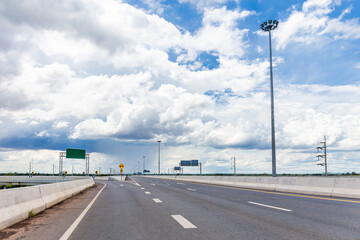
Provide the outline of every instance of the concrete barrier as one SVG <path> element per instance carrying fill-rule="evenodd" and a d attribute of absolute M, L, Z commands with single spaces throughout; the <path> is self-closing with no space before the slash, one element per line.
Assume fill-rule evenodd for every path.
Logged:
<path fill-rule="evenodd" d="M 334 182 L 336 178 L 334 177 L 279 177 L 277 185 L 275 190 L 277 191 L 297 193 L 313 194 L 325 196 L 331 196 L 334 188 Z"/>
<path fill-rule="evenodd" d="M 89 178 L 88 179 L 57 183 L 12 189 L 0 190 L 0 230 L 12 225 L 44 210 L 76 194 L 85 189 L 94 185 L 93 179 Z"/>
<path fill-rule="evenodd" d="M 332 193 L 332 196 L 337 197 L 339 197 L 360 198 L 360 178 L 356 177 L 346 177 L 342 178 L 336 178 L 335 181 L 334 185 L 334 189 Z"/>
<path fill-rule="evenodd" d="M 0 212 L 0 229 L 5 228 L 15 223 L 23 220 L 29 217 L 29 215 L 36 214 L 44 210 L 45 208 L 45 204 L 41 196 L 40 192 L 39 187 L 33 186 L 34 187 L 19 188 L 3 190 L 0 191 L 0 201 L 1 205 Z"/>
<path fill-rule="evenodd" d="M 110 181 L 126 181 L 127 177 L 125 174 L 124 176 L 120 177 L 122 176 L 112 176 L 107 179 Z"/>
<path fill-rule="evenodd" d="M 360 177 L 315 177 L 279 177 L 255 176 L 177 176 L 158 176 L 142 176 L 144 177 L 148 177 L 192 182 L 232 186 L 275 191 L 320 195 L 325 196 L 343 197 L 354 198 L 360 198 Z"/>

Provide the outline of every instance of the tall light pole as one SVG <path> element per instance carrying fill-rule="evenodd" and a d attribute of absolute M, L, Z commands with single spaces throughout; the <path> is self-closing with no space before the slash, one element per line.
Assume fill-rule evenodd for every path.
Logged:
<path fill-rule="evenodd" d="M 158 142 L 158 173 L 160 176 L 160 145 L 161 141 L 160 140 L 156 141 Z"/>
<path fill-rule="evenodd" d="M 143 173 L 145 173 L 145 156 L 143 156 Z"/>
<path fill-rule="evenodd" d="M 276 178 L 276 158 L 275 137 L 275 125 L 274 110 L 273 81 L 272 60 L 271 36 L 271 30 L 273 30 L 277 27 L 279 22 L 276 20 L 268 20 L 270 21 L 266 21 L 262 24 L 260 28 L 265 31 L 269 32 L 269 39 L 270 59 L 270 85 L 271 105 L 271 126 L 272 146 L 272 176 Z"/>

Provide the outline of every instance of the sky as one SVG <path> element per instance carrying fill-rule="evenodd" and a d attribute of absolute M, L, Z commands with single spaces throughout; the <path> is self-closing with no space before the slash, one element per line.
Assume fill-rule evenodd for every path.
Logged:
<path fill-rule="evenodd" d="M 277 168 L 277 173 L 322 173 L 325 168 L 317 164 L 316 149 L 326 135 L 327 143 L 328 171 L 333 173 L 360 172 L 360 6 L 356 0 L 167 0 L 71 0 L 67 1 L 5 0 L 0 3 L 0 172 L 28 172 L 30 162 L 35 172 L 50 173 L 58 171 L 59 154 L 68 148 L 85 149 L 90 155 L 90 173 L 100 169 L 101 173 L 109 173 L 110 168 L 119 170 L 118 165 L 123 162 L 125 174 L 142 169 L 145 158 L 145 168 L 154 173 L 158 167 L 158 140 L 161 141 L 161 173 L 167 173 L 182 160 L 198 159 L 202 164 L 204 173 L 233 173 L 231 158 L 235 156 L 237 173 L 271 173 L 270 87 L 269 66 L 269 36 L 259 28 L 263 22 L 272 19 L 279 20 L 279 25 L 272 33 Z M 85 172 L 85 161 L 80 159 L 65 159 L 64 170 L 77 173 Z M 184 173 L 199 173 L 198 167 L 184 167 Z"/>

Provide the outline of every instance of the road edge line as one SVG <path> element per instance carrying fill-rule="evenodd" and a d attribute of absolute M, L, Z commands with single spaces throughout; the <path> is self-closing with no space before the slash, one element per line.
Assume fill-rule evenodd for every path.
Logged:
<path fill-rule="evenodd" d="M 67 240 L 79 224 L 88 211 L 91 207 L 102 191 L 106 186 L 105 182 L 104 184 L 104 187 L 100 190 L 94 198 L 83 211 L 79 216 L 68 229 L 62 236 L 59 240 Z"/>

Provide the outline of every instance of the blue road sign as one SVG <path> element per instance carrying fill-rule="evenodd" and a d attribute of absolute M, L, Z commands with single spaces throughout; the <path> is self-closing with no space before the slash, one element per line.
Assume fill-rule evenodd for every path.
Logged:
<path fill-rule="evenodd" d="M 191 166 L 191 161 L 189 160 L 184 160 L 180 161 L 180 166 Z"/>
<path fill-rule="evenodd" d="M 174 167 L 175 172 L 176 171 L 180 171 L 181 169 L 181 167 Z"/>
<path fill-rule="evenodd" d="M 199 166 L 199 161 L 197 160 L 191 160 L 191 166 Z"/>

